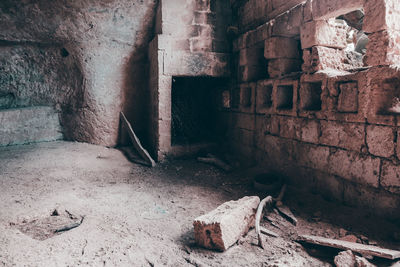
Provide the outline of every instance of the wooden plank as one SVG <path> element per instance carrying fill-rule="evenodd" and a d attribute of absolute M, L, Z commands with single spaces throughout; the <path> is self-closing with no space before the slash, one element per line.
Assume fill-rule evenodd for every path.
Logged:
<path fill-rule="evenodd" d="M 131 125 L 125 116 L 123 112 L 119 113 L 121 114 L 122 121 L 129 134 L 131 140 L 134 147 L 142 158 L 147 162 L 148 162 L 149 166 L 154 167 L 156 164 L 149 154 L 146 149 L 144 149 L 140 142 L 140 141 L 133 130 L 132 126 Z"/>
<path fill-rule="evenodd" d="M 282 205 L 280 206 L 276 206 L 276 208 L 281 215 L 283 217 L 296 226 L 298 221 L 297 222 L 297 218 L 296 218 L 288 207 Z"/>
<path fill-rule="evenodd" d="M 298 241 L 301 241 L 313 244 L 330 247 L 346 250 L 350 250 L 364 255 L 369 255 L 389 259 L 393 260 L 400 258 L 400 251 L 393 250 L 382 248 L 375 246 L 367 245 L 351 242 L 321 237 L 317 236 L 303 235 L 298 237 Z"/>

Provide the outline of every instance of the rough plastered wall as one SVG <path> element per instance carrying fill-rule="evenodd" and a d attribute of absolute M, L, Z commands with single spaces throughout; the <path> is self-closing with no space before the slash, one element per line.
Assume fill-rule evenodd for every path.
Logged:
<path fill-rule="evenodd" d="M 147 47 L 151 38 L 157 3 L 157 0 L 85 0 L 81 1 L 45 0 L 38 1 L 30 0 L 19 1 L 3 0 L 0 4 L 0 97 L 4 108 L 42 105 L 55 106 L 61 113 L 61 122 L 67 139 L 112 146 L 117 143 L 119 127 L 119 111 L 124 110 L 140 135 L 145 135 L 146 124 L 148 120 L 148 92 L 147 88 L 148 72 Z"/>
<path fill-rule="evenodd" d="M 288 176 L 293 184 L 316 191 L 329 198 L 349 204 L 371 209 L 375 213 L 399 218 L 400 200 L 400 116 L 400 72 L 396 65 L 400 64 L 399 27 L 400 10 L 395 0 L 362 0 L 352 1 L 336 0 L 290 1 L 284 11 L 275 12 L 274 2 L 281 3 L 285 1 L 272 1 L 251 0 L 247 1 L 231 1 L 237 18 L 239 34 L 233 44 L 234 68 L 233 82 L 230 92 L 230 106 L 226 108 L 226 119 L 231 123 L 231 145 L 238 153 L 268 169 L 276 169 Z M 364 56 L 346 50 L 346 26 L 330 19 L 361 9 L 365 12 L 363 30 L 369 39 Z M 356 58 L 363 57 L 361 61 Z"/>

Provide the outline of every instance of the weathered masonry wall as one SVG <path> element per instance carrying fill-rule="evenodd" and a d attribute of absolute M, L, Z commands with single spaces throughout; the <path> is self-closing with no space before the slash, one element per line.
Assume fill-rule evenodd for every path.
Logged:
<path fill-rule="evenodd" d="M 156 24 L 155 30 L 156 34 L 150 45 L 149 51 L 150 65 L 150 78 L 151 112 L 149 131 L 151 135 L 151 146 L 152 154 L 160 160 L 169 155 L 175 155 L 181 151 L 192 150 L 187 146 L 172 146 L 171 129 L 172 120 L 171 107 L 172 99 L 171 94 L 174 77 L 207 77 L 218 78 L 229 77 L 230 73 L 229 61 L 230 55 L 230 45 L 226 30 L 230 24 L 231 12 L 228 1 L 206 0 L 161 0 L 157 9 Z M 216 91 L 222 89 L 217 87 L 212 89 Z"/>
<path fill-rule="evenodd" d="M 285 1 L 231 1 L 238 24 L 239 35 L 233 46 L 233 84 L 229 93 L 230 105 L 224 104 L 226 118 L 231 124 L 231 145 L 239 153 L 267 168 L 277 169 L 286 174 L 294 184 L 315 190 L 330 198 L 349 204 L 370 208 L 376 213 L 399 217 L 400 199 L 400 116 L 400 72 L 395 64 L 400 64 L 399 26 L 400 8 L 393 0 L 342 1 L 338 0 L 289 1 L 284 8 L 275 6 Z M 356 22 L 363 22 L 362 30 L 369 41 L 363 51 L 348 50 L 351 16 L 361 15 Z M 334 19 L 344 15 L 345 21 Z"/>

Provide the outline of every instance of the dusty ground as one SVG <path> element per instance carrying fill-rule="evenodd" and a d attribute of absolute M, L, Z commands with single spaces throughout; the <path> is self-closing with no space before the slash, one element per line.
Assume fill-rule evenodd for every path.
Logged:
<path fill-rule="evenodd" d="M 81 265 L 98 266 L 292 266 L 330 266 L 336 251 L 327 251 L 317 248 L 305 249 L 293 240 L 299 234 L 318 234 L 330 237 L 339 237 L 339 228 L 343 227 L 360 238 L 362 233 L 372 242 L 398 249 L 398 244 L 387 242 L 397 235 L 395 223 L 373 218 L 368 214 L 355 215 L 354 210 L 346 207 L 338 207 L 315 196 L 300 198 L 289 192 L 284 202 L 292 208 L 299 221 L 297 228 L 275 215 L 270 216 L 275 222 L 275 227 L 264 221 L 264 226 L 280 234 L 281 238 L 268 238 L 267 249 L 263 250 L 254 245 L 257 241 L 253 230 L 227 251 L 222 253 L 208 251 L 195 246 L 193 237 L 192 222 L 194 218 L 211 210 L 226 201 L 253 194 L 250 172 L 235 172 L 231 174 L 222 174 L 215 168 L 189 160 L 177 160 L 151 169 L 130 163 L 120 151 L 86 144 L 61 142 L 28 145 L 0 148 L 0 266 L 77 266 Z M 33 234 L 21 233 L 22 226 L 47 220 L 55 208 L 62 214 L 66 210 L 78 217 L 84 216 L 83 224 L 76 228 L 41 240 L 32 238 Z M 380 261 L 380 265 L 391 265 L 390 261 Z M 338 225 L 332 226 L 328 221 L 333 221 Z M 308 254 L 318 254 L 319 259 Z"/>

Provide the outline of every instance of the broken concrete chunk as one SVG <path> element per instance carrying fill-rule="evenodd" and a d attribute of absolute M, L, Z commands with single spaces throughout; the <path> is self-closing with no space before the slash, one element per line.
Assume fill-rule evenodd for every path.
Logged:
<path fill-rule="evenodd" d="M 314 46 L 321 46 L 342 49 L 346 48 L 346 28 L 342 25 L 331 23 L 327 21 L 312 21 L 304 24 L 301 28 L 301 43 L 302 49 L 310 48 Z"/>
<path fill-rule="evenodd" d="M 193 222 L 196 243 L 201 246 L 210 249 L 224 251 L 232 245 L 242 236 L 247 233 L 250 228 L 254 226 L 255 212 L 260 202 L 259 196 L 248 196 L 235 201 L 230 201 L 221 205 L 212 211 L 195 219 L 194 224 Z"/>
<path fill-rule="evenodd" d="M 374 267 L 375 265 L 370 263 L 368 260 L 362 257 L 354 255 L 352 251 L 350 250 L 346 250 L 348 251 L 343 251 L 338 254 L 334 259 L 334 262 L 337 267 Z"/>
<path fill-rule="evenodd" d="M 354 267 L 355 265 L 355 256 L 350 249 L 346 251 L 343 251 L 338 254 L 334 259 L 335 266 L 340 267 Z"/>

